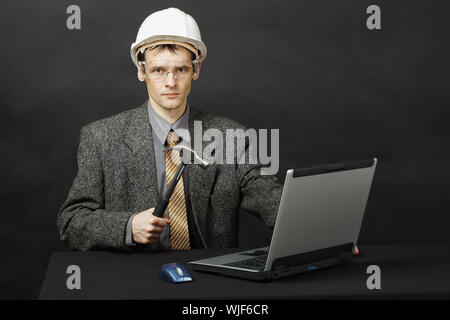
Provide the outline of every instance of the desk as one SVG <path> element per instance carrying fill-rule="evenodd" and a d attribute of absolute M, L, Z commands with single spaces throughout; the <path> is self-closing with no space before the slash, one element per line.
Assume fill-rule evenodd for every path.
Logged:
<path fill-rule="evenodd" d="M 331 299 L 360 298 L 364 299 L 427 298 L 450 298 L 450 244 L 434 244 L 430 245 L 394 245 L 360 246 L 361 254 L 349 265 L 339 266 L 284 278 L 268 283 L 261 283 L 225 277 L 201 272 L 191 271 L 194 282 L 174 284 L 159 279 L 158 272 L 163 264 L 174 262 L 186 265 L 190 261 L 236 251 L 229 249 L 176 251 L 140 253 L 86 252 L 56 252 L 51 255 L 39 299 Z M 70 275 L 65 272 L 69 265 L 78 265 L 81 271 L 81 289 L 68 290 L 66 280 Z M 368 290 L 366 282 L 369 276 L 366 272 L 369 265 L 378 265 L 381 270 L 381 289 Z"/>

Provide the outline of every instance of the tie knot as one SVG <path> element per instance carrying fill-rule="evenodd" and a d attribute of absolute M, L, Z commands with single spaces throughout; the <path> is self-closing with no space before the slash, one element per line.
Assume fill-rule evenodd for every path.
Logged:
<path fill-rule="evenodd" d="M 167 140 L 168 147 L 171 148 L 177 145 L 179 139 L 176 133 L 172 130 L 171 130 L 168 135 Z"/>

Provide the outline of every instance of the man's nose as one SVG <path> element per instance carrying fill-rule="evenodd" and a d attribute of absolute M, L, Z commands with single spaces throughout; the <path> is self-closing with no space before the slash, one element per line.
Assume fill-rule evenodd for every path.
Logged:
<path fill-rule="evenodd" d="M 174 73 L 170 72 L 168 72 L 166 76 L 165 83 L 166 81 L 166 86 L 171 87 L 175 86 L 176 82 L 176 79 Z"/>

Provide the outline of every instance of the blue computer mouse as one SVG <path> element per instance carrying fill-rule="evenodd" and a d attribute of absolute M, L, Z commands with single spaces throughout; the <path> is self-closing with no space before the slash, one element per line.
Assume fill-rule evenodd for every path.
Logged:
<path fill-rule="evenodd" d="M 171 264 L 167 264 L 163 265 L 159 273 L 159 277 L 164 280 L 174 283 L 187 282 L 192 281 L 192 278 L 189 273 L 187 269 L 187 268 L 180 264 L 174 263 L 169 263 Z"/>

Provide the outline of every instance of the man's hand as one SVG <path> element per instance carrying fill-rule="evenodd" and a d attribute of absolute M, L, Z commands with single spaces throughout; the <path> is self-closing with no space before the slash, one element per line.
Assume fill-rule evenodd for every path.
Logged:
<path fill-rule="evenodd" d="M 359 254 L 359 250 L 357 246 L 355 246 L 354 255 L 358 255 Z"/>
<path fill-rule="evenodd" d="M 154 208 L 152 208 L 136 214 L 133 218 L 132 223 L 132 231 L 133 239 L 136 243 L 143 244 L 149 244 L 157 242 L 161 235 L 164 229 L 170 222 L 170 221 L 165 214 L 162 218 L 155 217 L 153 214 Z"/>

